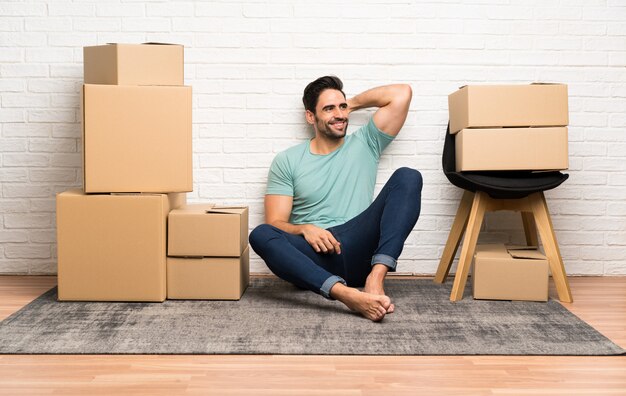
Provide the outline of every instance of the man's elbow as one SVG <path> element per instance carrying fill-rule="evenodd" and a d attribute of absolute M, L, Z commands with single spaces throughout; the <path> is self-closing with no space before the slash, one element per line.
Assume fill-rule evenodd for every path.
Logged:
<path fill-rule="evenodd" d="M 398 84 L 395 95 L 394 107 L 396 110 L 397 117 L 401 115 L 405 117 L 408 113 L 410 105 L 412 98 L 412 87 L 408 84 Z"/>
<path fill-rule="evenodd" d="M 280 224 L 284 223 L 285 221 L 275 217 L 271 217 L 271 218 L 266 217 L 265 219 L 265 223 L 267 224 L 278 228 Z"/>
<path fill-rule="evenodd" d="M 411 102 L 412 96 L 412 89 L 410 85 L 408 84 L 401 84 L 400 87 L 400 95 L 402 98 L 407 104 Z"/>

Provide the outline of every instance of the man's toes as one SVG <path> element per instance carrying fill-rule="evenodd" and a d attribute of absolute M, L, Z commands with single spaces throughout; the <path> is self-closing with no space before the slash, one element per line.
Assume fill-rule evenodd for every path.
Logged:
<path fill-rule="evenodd" d="M 385 313 L 379 311 L 375 314 L 373 319 L 372 320 L 376 322 L 380 321 L 384 318 L 385 314 Z"/>
<path fill-rule="evenodd" d="M 383 319 L 387 312 L 387 308 L 381 304 L 375 307 L 376 315 L 376 320 L 374 321 L 379 321 Z"/>
<path fill-rule="evenodd" d="M 372 320 L 372 321 L 376 321 L 380 320 L 381 313 L 376 310 L 373 311 L 369 311 L 365 314 L 366 318 Z"/>
<path fill-rule="evenodd" d="M 395 305 L 392 303 L 387 310 L 387 313 L 393 313 L 395 309 Z"/>

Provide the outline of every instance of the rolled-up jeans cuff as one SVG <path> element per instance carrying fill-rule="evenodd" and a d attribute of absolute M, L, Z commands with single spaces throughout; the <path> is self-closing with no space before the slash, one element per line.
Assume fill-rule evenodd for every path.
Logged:
<path fill-rule="evenodd" d="M 382 264 L 386 266 L 391 270 L 389 271 L 395 272 L 397 264 L 397 260 L 392 257 L 384 254 L 375 254 L 372 258 L 371 265 L 373 266 L 376 264 Z"/>
<path fill-rule="evenodd" d="M 339 282 L 345 285 L 346 285 L 346 281 L 342 278 L 338 276 L 334 275 L 328 278 L 322 285 L 320 289 L 320 293 L 325 297 L 332 300 L 333 299 L 330 295 L 330 291 L 333 286 L 337 283 Z"/>

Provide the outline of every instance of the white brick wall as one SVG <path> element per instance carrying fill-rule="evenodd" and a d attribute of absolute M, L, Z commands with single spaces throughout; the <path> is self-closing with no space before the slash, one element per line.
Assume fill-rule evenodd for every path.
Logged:
<path fill-rule="evenodd" d="M 626 275 L 626 0 L 533 1 L 529 0 L 419 1 L 382 0 L 318 1 L 77 1 L 58 0 L 52 1 L 0 1 L 0 273 L 54 273 L 56 268 L 54 193 L 82 184 L 79 96 L 82 75 L 82 46 L 115 42 L 166 41 L 186 45 L 186 83 L 194 87 L 194 191 L 189 200 L 250 204 L 251 228 L 262 221 L 265 174 L 275 153 L 311 136 L 304 122 L 301 101 L 302 90 L 308 81 L 325 74 L 336 74 L 343 79 L 349 96 L 372 86 L 402 81 L 412 84 L 414 96 L 406 126 L 381 161 L 378 189 L 395 168 L 408 165 L 422 171 L 425 181 L 422 215 L 401 257 L 400 271 L 434 274 L 461 192 L 447 182 L 441 171 L 441 150 L 447 115 L 447 95 L 465 83 L 525 83 L 533 81 L 555 81 L 570 84 L 570 178 L 562 187 L 546 193 L 567 271 L 571 274 Z M 521 220 L 512 213 L 488 214 L 480 241 L 523 242 Z M 265 273 L 268 269 L 253 255 L 252 271 Z M 367 121 L 367 114 L 354 114 L 353 126 Z"/>

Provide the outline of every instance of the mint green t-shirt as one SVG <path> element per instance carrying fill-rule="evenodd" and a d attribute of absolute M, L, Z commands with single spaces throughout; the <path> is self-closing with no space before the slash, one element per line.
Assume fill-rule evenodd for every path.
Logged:
<path fill-rule="evenodd" d="M 379 159 L 383 150 L 387 147 L 394 137 L 379 130 L 371 118 L 369 122 L 350 135 L 346 136 L 342 145 L 330 154 L 324 155 L 313 154 L 310 150 L 310 141 L 304 142 L 279 153 L 270 166 L 266 195 L 287 195 L 293 197 L 293 206 L 289 221 L 293 224 L 314 224 L 322 228 L 326 228 L 345 223 L 366 209 L 372 203 Z"/>

